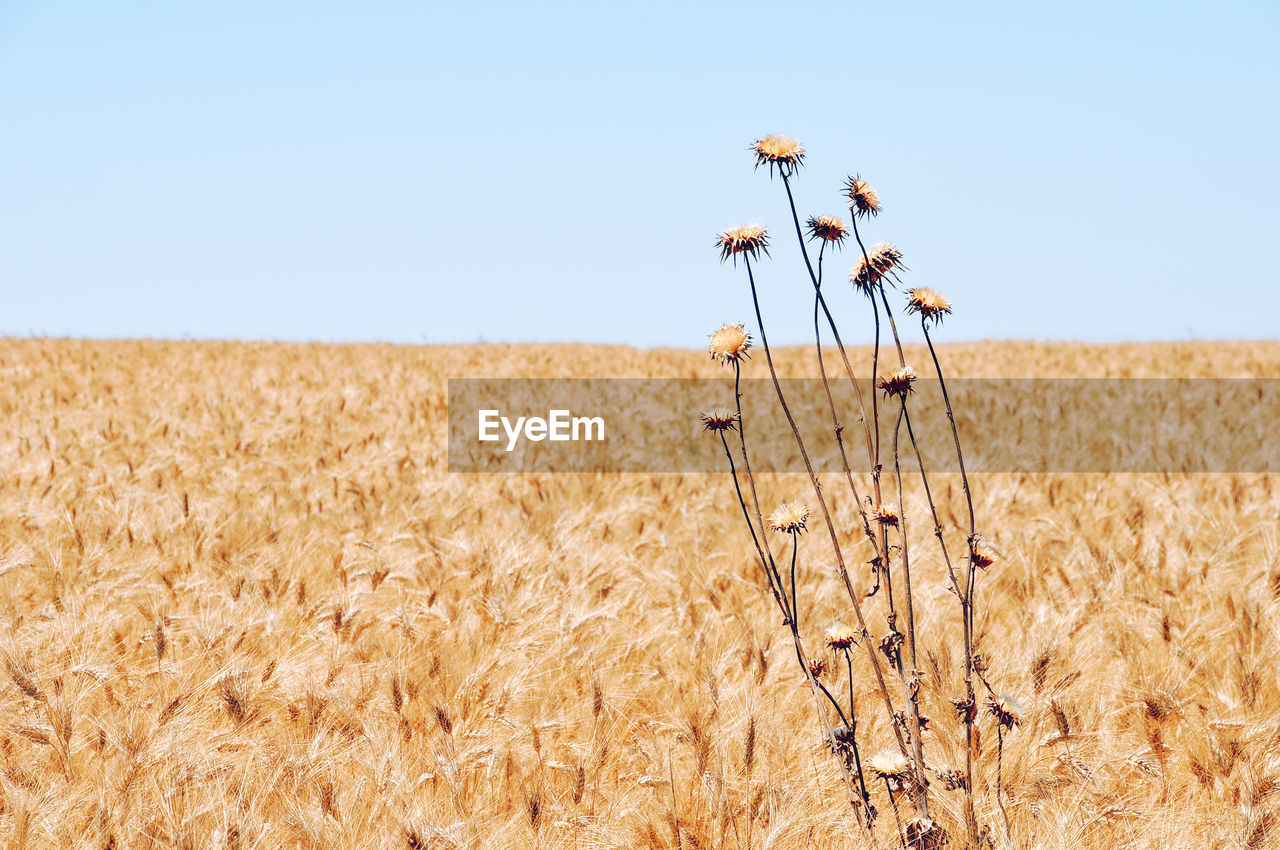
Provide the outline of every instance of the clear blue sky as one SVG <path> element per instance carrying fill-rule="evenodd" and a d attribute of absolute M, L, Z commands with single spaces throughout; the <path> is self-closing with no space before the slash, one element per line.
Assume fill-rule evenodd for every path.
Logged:
<path fill-rule="evenodd" d="M 434 342 L 564 340 L 695 347 L 718 322 L 750 318 L 742 272 L 720 264 L 712 245 L 717 229 L 758 219 L 771 227 L 778 250 L 760 273 L 775 341 L 806 340 L 812 314 L 780 183 L 753 169 L 748 143 L 773 131 L 800 136 L 811 156 L 798 184 L 802 213 L 839 213 L 842 178 L 857 170 L 879 189 L 886 211 L 868 234 L 900 245 L 917 284 L 939 287 L 957 303 L 949 338 L 1151 339 L 1280 337 L 1280 274 L 1275 253 L 1280 195 L 1280 5 L 1274 2 L 1006 3 L 637 4 L 336 2 L 0 2 L 0 333 L 121 337 L 162 336 Z M 860 302 L 843 288 L 836 305 L 857 340 Z M 854 258 L 848 251 L 829 267 L 839 283 Z"/>

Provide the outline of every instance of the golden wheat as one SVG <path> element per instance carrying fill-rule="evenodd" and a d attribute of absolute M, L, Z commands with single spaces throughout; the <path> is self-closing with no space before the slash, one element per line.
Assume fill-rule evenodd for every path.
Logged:
<path fill-rule="evenodd" d="M 728 475 L 447 475 L 444 375 L 722 376 L 705 352 L 564 346 L 425 347 L 1 340 L 0 631 L 0 840 L 13 847 L 861 847 L 863 841 L 834 760 L 823 754 L 789 640 L 733 511 Z M 980 644 L 991 649 L 994 679 L 1021 704 L 1020 724 L 1003 734 L 1002 797 L 1018 847 L 1269 847 L 1280 803 L 1280 690 L 1274 670 L 1280 574 L 1280 493 L 1267 475 L 980 475 L 974 494 L 1000 557 L 985 574 Z M 991 343 L 943 347 L 949 377 L 1280 376 L 1280 344 L 1106 345 Z M 940 771 L 963 763 L 958 719 L 938 694 L 963 666 L 958 626 L 920 636 L 929 763 Z M 817 597 L 802 627 L 815 648 L 849 605 L 831 566 L 814 557 L 798 567 Z M 955 620 L 938 564 L 921 560 L 918 613 L 934 622 Z M 859 736 L 873 754 L 892 741 L 859 668 Z M 817 375 L 813 348 L 774 351 L 782 377 Z M 853 547 L 859 508 L 831 476 L 830 504 Z M 768 506 L 800 494 L 796 475 L 756 475 Z M 1000 840 L 992 776 L 983 775 L 980 818 Z M 958 504 L 959 476 L 930 473 L 941 506 Z M 926 510 L 918 479 L 906 477 L 905 508 Z M 996 727 L 984 712 L 982 748 L 993 753 Z M 743 359 L 744 377 L 764 377 L 764 363 Z M 909 362 L 930 363 L 928 349 L 906 346 Z M 889 812 L 882 782 L 872 800 Z"/>

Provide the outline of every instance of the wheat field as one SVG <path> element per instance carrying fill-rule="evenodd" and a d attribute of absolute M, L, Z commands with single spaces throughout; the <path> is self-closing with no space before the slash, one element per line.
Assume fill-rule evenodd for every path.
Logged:
<path fill-rule="evenodd" d="M 445 472 L 445 378 L 466 376 L 717 377 L 704 352 L 568 345 L 392 346 L 19 339 L 0 341 L 0 606 L 0 833 L 7 847 L 184 848 L 367 847 L 869 847 L 850 810 L 836 765 L 816 732 L 813 712 L 724 475 L 464 475 Z M 994 682 L 1024 705 L 1024 722 L 1005 739 L 1002 768 L 1012 835 L 1007 837 L 985 774 L 979 815 L 997 847 L 1261 848 L 1274 845 L 1280 793 L 1280 695 L 1275 614 L 1280 593 L 1280 492 L 1266 475 L 975 475 L 977 510 L 1003 557 L 984 579 L 980 639 Z M 944 346 L 949 375 L 1004 377 L 1280 377 L 1280 343 L 1205 343 L 1098 346 L 1007 342 Z M 954 633 L 941 629 L 921 644 L 930 765 L 954 765 L 958 725 L 949 706 L 964 661 Z M 804 538 L 813 634 L 848 613 L 819 536 Z M 866 679 L 854 667 L 864 748 L 889 740 Z M 921 567 L 919 617 L 955 618 L 939 577 Z M 761 476 L 767 503 L 805 495 L 802 474 Z M 960 844 L 956 795 L 934 785 L 935 816 Z M 811 349 L 776 351 L 786 376 L 816 375 Z M 889 801 L 880 790 L 880 846 L 895 847 Z M 831 487 L 835 515 L 849 519 L 855 506 Z M 955 476 L 938 476 L 952 499 Z"/>

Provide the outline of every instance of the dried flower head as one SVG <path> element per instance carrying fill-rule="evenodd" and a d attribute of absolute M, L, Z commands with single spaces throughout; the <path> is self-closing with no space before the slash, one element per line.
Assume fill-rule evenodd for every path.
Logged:
<path fill-rule="evenodd" d="M 922 816 L 915 816 L 904 823 L 904 836 L 906 840 L 906 846 L 923 850 L 932 850 L 946 846 L 949 842 L 949 837 L 943 828 L 930 818 Z"/>
<path fill-rule="evenodd" d="M 783 503 L 766 520 L 769 529 L 776 532 L 790 533 L 794 534 L 804 532 L 810 513 L 809 508 L 800 503 Z"/>
<path fill-rule="evenodd" d="M 831 216 L 811 216 L 806 223 L 809 231 L 811 240 L 820 239 L 835 246 L 841 245 L 848 235 L 848 227 L 840 218 Z"/>
<path fill-rule="evenodd" d="M 896 749 L 887 748 L 879 751 L 870 758 L 867 763 L 868 769 L 879 778 L 891 782 L 900 782 L 910 775 L 910 764 L 904 755 Z"/>
<path fill-rule="evenodd" d="M 996 558 L 997 554 L 995 550 L 992 546 L 982 539 L 981 535 L 975 535 L 970 545 L 970 560 L 973 565 L 984 570 L 993 564 Z"/>
<path fill-rule="evenodd" d="M 918 376 L 914 369 L 908 365 L 880 376 L 875 385 L 888 396 L 896 395 L 902 397 L 915 391 L 913 385 Z"/>
<path fill-rule="evenodd" d="M 898 507 L 896 503 L 885 503 L 874 506 L 874 520 L 885 526 L 896 527 L 899 523 Z"/>
<path fill-rule="evenodd" d="M 776 169 L 783 176 L 790 176 L 802 165 L 805 154 L 803 147 L 797 138 L 777 134 L 773 134 L 754 142 L 751 146 L 756 155 L 756 167 L 767 164 L 771 170 Z"/>
<path fill-rule="evenodd" d="M 1009 729 L 1020 724 L 1023 714 L 1022 708 L 1015 698 L 1008 695 L 1003 696 L 989 700 L 987 707 L 988 714 L 992 716 L 1002 728 Z"/>
<path fill-rule="evenodd" d="M 960 770 L 953 768 L 945 768 L 937 770 L 937 775 L 944 788 L 952 791 L 965 789 L 967 786 L 966 776 Z"/>
<path fill-rule="evenodd" d="M 834 740 L 837 750 L 842 750 L 847 753 L 851 753 L 856 744 L 856 737 L 853 730 L 849 727 L 845 726 L 831 728 L 832 737 Z"/>
<path fill-rule="evenodd" d="M 745 329 L 744 324 L 730 324 L 726 323 L 710 335 L 708 349 L 712 359 L 724 364 L 734 363 L 749 357 L 749 350 L 751 346 L 751 336 Z"/>
<path fill-rule="evenodd" d="M 904 636 L 891 621 L 889 630 L 880 640 L 878 645 L 881 651 L 887 658 L 894 659 L 898 657 L 904 641 Z"/>
<path fill-rule="evenodd" d="M 739 417 L 737 411 L 731 411 L 718 409 L 700 413 L 700 419 L 704 425 L 704 430 L 719 432 L 734 430 Z"/>
<path fill-rule="evenodd" d="M 825 642 L 828 647 L 834 650 L 847 650 L 855 645 L 857 641 L 857 634 L 853 628 L 843 623 L 836 623 L 827 630 L 825 637 Z"/>
<path fill-rule="evenodd" d="M 753 224 L 740 227 L 728 229 L 717 235 L 716 247 L 720 249 L 722 262 L 732 257 L 736 258 L 737 254 L 745 254 L 752 258 L 758 258 L 761 253 L 768 254 L 768 234 L 764 225 Z"/>
<path fill-rule="evenodd" d="M 897 271 L 907 269 L 902 261 L 904 256 L 896 247 L 887 243 L 878 243 L 871 248 L 864 257 L 859 258 L 850 273 L 850 280 L 858 289 L 869 295 L 873 293 L 876 286 L 881 284 L 884 278 L 888 276 L 896 278 Z"/>
<path fill-rule="evenodd" d="M 944 295 L 935 289 L 927 288 L 914 288 L 909 291 L 907 309 L 909 313 L 915 313 L 920 315 L 924 321 L 940 322 L 943 316 L 951 313 L 951 303 Z"/>
<path fill-rule="evenodd" d="M 822 678 L 825 674 L 827 669 L 827 664 L 825 658 L 820 657 L 811 658 L 808 663 L 808 669 L 813 678 L 818 679 Z"/>
<path fill-rule="evenodd" d="M 855 216 L 864 218 L 876 216 L 880 211 L 880 203 L 877 193 L 868 183 L 859 176 L 852 176 L 847 179 L 844 193 L 848 199 Z"/>

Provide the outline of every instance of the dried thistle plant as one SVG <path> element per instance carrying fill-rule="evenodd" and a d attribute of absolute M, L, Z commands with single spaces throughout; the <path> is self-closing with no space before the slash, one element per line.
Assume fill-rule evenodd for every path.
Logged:
<path fill-rule="evenodd" d="M 764 520 L 759 509 L 758 488 L 752 476 L 741 421 L 740 349 L 751 339 L 743 326 L 724 325 L 712 335 L 711 357 L 735 368 L 735 416 L 703 414 L 704 427 L 719 435 L 734 478 L 736 492 L 769 585 L 792 632 L 801 667 L 815 695 L 822 692 L 843 723 L 828 742 L 851 755 L 845 766 L 848 785 L 861 791 L 866 828 L 874 830 L 874 817 L 855 731 L 855 672 L 851 652 L 862 643 L 873 687 L 885 709 L 894 744 L 867 763 L 871 774 L 884 782 L 894 809 L 899 839 L 915 846 L 940 846 L 947 834 L 931 816 L 923 735 L 929 725 L 921 709 L 920 630 L 941 630 L 943 624 L 917 623 L 903 466 L 904 455 L 915 459 L 950 590 L 959 601 L 965 655 L 964 696 L 951 701 L 963 707 L 965 774 L 949 770 L 945 788 L 963 792 L 963 827 L 969 846 L 979 846 L 985 833 L 978 821 L 973 797 L 978 759 L 974 679 L 987 683 L 975 642 L 975 571 L 989 567 L 994 558 L 977 533 L 972 498 L 953 409 L 929 331 L 951 313 L 951 302 L 934 288 L 912 288 L 908 293 L 906 312 L 919 317 L 942 388 L 962 479 L 969 521 L 963 578 L 952 561 L 944 527 L 910 413 L 919 375 L 907 362 L 886 285 L 897 285 L 908 270 L 901 250 L 885 241 L 866 248 L 858 224 L 878 217 L 882 208 L 879 194 L 862 176 L 849 177 L 842 190 L 849 207 L 849 224 L 833 216 L 810 216 L 802 227 L 793 187 L 806 152 L 800 142 L 788 136 L 769 136 L 752 144 L 757 163 L 781 178 L 804 266 L 813 290 L 814 341 L 830 424 L 847 485 L 860 517 L 860 535 L 870 547 L 871 589 L 857 589 L 847 569 L 841 541 L 827 498 L 778 376 L 761 309 L 753 263 L 767 255 L 768 233 L 761 225 L 725 231 L 717 238 L 722 260 L 743 258 L 756 321 L 756 329 L 779 406 L 808 475 L 818 516 L 827 527 L 830 545 L 857 627 L 836 625 L 823 638 L 828 649 L 844 659 L 849 691 L 847 710 L 820 680 L 833 674 L 826 664 L 803 655 L 800 623 L 806 619 L 796 569 L 800 535 L 809 528 L 809 509 L 788 502 Z M 822 287 L 827 247 L 839 248 L 851 233 L 861 251 L 848 280 L 871 301 L 874 336 L 870 373 L 873 387 L 869 408 Z M 833 338 L 857 403 L 857 415 L 864 431 L 871 495 L 864 500 L 843 442 L 844 427 L 824 361 L 823 326 Z M 769 547 L 766 532 L 788 535 L 791 543 L 790 571 L 785 577 Z M 887 631 L 871 641 L 862 602 L 879 596 Z M 882 318 L 888 323 L 897 355 L 897 366 L 882 373 L 879 366 Z M 752 505 L 748 506 L 726 434 L 735 428 Z M 892 453 L 890 466 L 897 502 L 885 499 L 882 452 L 887 445 Z M 904 824 L 898 810 L 896 795 L 907 793 L 916 814 Z M 881 665 L 883 657 L 898 679 L 899 694 L 891 695 Z M 882 434 L 882 406 L 892 407 L 893 426 L 887 437 Z M 1003 810 L 1000 767 L 997 763 L 997 801 Z M 1000 731 L 1012 728 L 1005 715 L 995 715 Z M 826 728 L 823 700 L 819 700 L 820 723 Z M 817 243 L 816 258 L 809 255 L 809 243 Z M 1005 705 L 992 696 L 990 706 Z"/>

